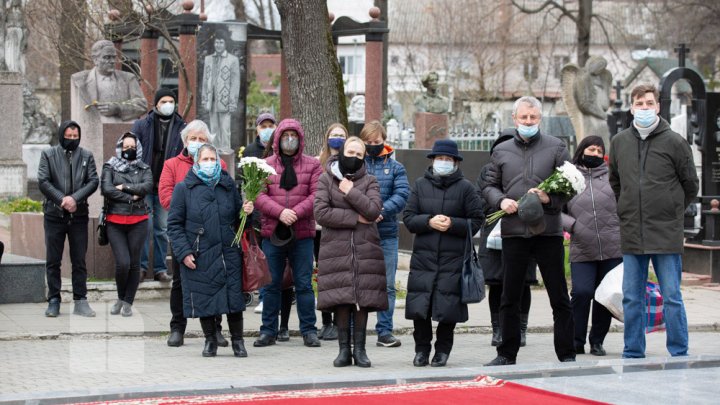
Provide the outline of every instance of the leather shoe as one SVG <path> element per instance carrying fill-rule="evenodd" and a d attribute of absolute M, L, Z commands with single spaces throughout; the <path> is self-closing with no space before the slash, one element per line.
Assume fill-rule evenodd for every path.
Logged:
<path fill-rule="evenodd" d="M 154 279 L 155 281 L 164 282 L 172 282 L 172 277 L 165 272 L 161 272 L 154 275 Z"/>
<path fill-rule="evenodd" d="M 179 347 L 183 345 L 184 343 L 184 336 L 182 332 L 176 330 L 172 330 L 174 331 L 171 331 L 170 335 L 167 341 L 167 345 L 171 347 Z"/>
<path fill-rule="evenodd" d="M 321 343 L 317 336 L 317 334 L 313 332 L 312 332 L 303 336 L 304 345 L 308 347 L 321 347 Z"/>
<path fill-rule="evenodd" d="M 56 317 L 59 315 L 60 305 L 60 299 L 58 298 L 53 298 L 49 300 L 47 309 L 45 312 L 45 316 L 48 317 Z"/>
<path fill-rule="evenodd" d="M 599 344 L 591 344 L 591 347 L 590 354 L 597 356 L 605 356 L 606 352 L 602 345 L 602 344 L 597 343 Z"/>
<path fill-rule="evenodd" d="M 448 360 L 449 354 L 440 352 L 436 352 L 432 359 L 431 363 L 431 367 L 442 367 L 446 366 L 447 360 Z"/>
<path fill-rule="evenodd" d="M 232 339 L 232 347 L 234 354 L 235 357 L 239 357 L 243 358 L 248 356 L 247 352 L 244 346 L 244 340 L 242 339 Z"/>
<path fill-rule="evenodd" d="M 337 340 L 338 338 L 338 331 L 336 326 L 332 324 L 330 324 L 326 330 L 323 337 L 323 340 Z"/>
<path fill-rule="evenodd" d="M 489 363 L 484 364 L 484 366 L 497 366 L 508 365 L 512 365 L 516 364 L 516 361 L 500 355 L 499 355 Z"/>
<path fill-rule="evenodd" d="M 227 341 L 223 335 L 221 330 L 216 330 L 216 337 L 217 343 L 219 347 L 228 347 L 229 345 L 228 341 Z"/>
<path fill-rule="evenodd" d="M 562 362 L 575 362 L 576 360 L 576 359 L 573 355 L 572 357 L 568 356 L 570 357 L 565 357 L 560 360 Z"/>
<path fill-rule="evenodd" d="M 416 367 L 423 367 L 428 365 L 429 363 L 429 353 L 423 352 L 417 352 L 413 360 L 413 365 Z"/>
<path fill-rule="evenodd" d="M 280 328 L 278 333 L 277 340 L 277 341 L 282 342 L 290 341 L 288 340 L 290 339 L 289 330 L 286 328 Z"/>
<path fill-rule="evenodd" d="M 217 342 L 213 340 L 206 339 L 204 347 L 202 354 L 203 357 L 215 357 L 217 353 Z"/>
<path fill-rule="evenodd" d="M 273 345 L 276 343 L 276 338 L 267 334 L 263 333 L 261 333 L 259 337 L 254 341 L 253 346 L 256 347 L 264 347 L 268 346 Z"/>

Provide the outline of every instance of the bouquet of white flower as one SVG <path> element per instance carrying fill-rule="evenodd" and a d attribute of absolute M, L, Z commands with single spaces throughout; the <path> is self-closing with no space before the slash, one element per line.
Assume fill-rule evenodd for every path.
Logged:
<path fill-rule="evenodd" d="M 241 171 L 242 185 L 241 189 L 245 199 L 254 203 L 258 196 L 266 187 L 268 183 L 268 176 L 277 174 L 274 168 L 267 164 L 265 160 L 253 157 L 244 157 L 239 161 L 238 168 Z M 244 210 L 241 210 L 240 217 L 240 226 L 233 241 L 233 245 L 239 246 L 245 224 L 247 219 L 247 215 Z"/>
<path fill-rule="evenodd" d="M 565 161 L 562 166 L 556 168 L 552 175 L 539 184 L 537 188 L 549 194 L 558 194 L 565 195 L 570 197 L 583 192 L 585 188 L 585 179 L 581 172 L 570 161 Z M 499 210 L 487 216 L 487 224 L 492 224 L 507 214 L 504 210 Z"/>

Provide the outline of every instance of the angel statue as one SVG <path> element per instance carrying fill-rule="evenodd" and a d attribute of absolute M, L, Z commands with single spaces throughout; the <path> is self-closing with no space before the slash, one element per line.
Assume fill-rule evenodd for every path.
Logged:
<path fill-rule="evenodd" d="M 561 77 L 563 99 L 575 131 L 576 139 L 578 143 L 586 136 L 593 135 L 601 136 L 607 145 L 609 145 L 609 129 L 607 123 L 607 111 L 610 106 L 610 90 L 612 86 L 612 74 L 606 69 L 607 63 L 606 59 L 600 56 L 591 56 L 582 68 L 574 64 L 568 64 L 563 67 Z"/>

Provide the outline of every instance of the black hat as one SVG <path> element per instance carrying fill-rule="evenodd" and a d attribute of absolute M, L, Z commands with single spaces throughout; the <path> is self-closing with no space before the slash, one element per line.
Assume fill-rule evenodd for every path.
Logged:
<path fill-rule="evenodd" d="M 156 106 L 159 100 L 164 97 L 169 96 L 173 98 L 176 104 L 177 104 L 177 97 L 175 93 L 172 89 L 165 88 L 161 88 L 156 91 L 154 99 L 153 106 Z"/>
<path fill-rule="evenodd" d="M 541 234 L 545 229 L 544 209 L 538 195 L 534 193 L 527 193 L 520 201 L 518 205 L 518 215 L 521 220 L 528 225 L 531 234 L 536 235 Z"/>
<path fill-rule="evenodd" d="M 295 239 L 294 229 L 291 225 L 290 227 L 279 221 L 272 235 L 271 236 L 270 241 L 273 245 L 277 247 L 281 247 L 285 246 Z"/>
<path fill-rule="evenodd" d="M 427 158 L 433 158 L 438 155 L 449 156 L 458 161 L 462 161 L 463 160 L 462 156 L 458 154 L 458 147 L 456 142 L 450 139 L 440 139 L 435 141 L 431 152 L 427 154 Z"/>

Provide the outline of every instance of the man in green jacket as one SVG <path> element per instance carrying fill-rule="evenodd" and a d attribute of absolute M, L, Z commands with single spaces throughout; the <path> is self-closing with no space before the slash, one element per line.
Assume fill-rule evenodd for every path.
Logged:
<path fill-rule="evenodd" d="M 617 134 L 612 140 L 610 154 L 610 182 L 618 200 L 618 212 L 621 228 L 621 243 L 624 265 L 623 291 L 624 327 L 624 343 L 623 358 L 643 358 L 645 354 L 645 329 L 647 321 L 645 296 L 649 261 L 652 260 L 663 298 L 663 315 L 667 330 L 667 349 L 672 356 L 687 356 L 688 346 L 687 320 L 680 288 L 682 265 L 681 256 L 684 241 L 683 224 L 683 212 L 697 195 L 699 184 L 689 144 L 683 137 L 672 131 L 668 122 L 657 115 L 659 111 L 659 93 L 654 85 L 638 85 L 631 92 L 633 123 L 631 127 Z"/>

